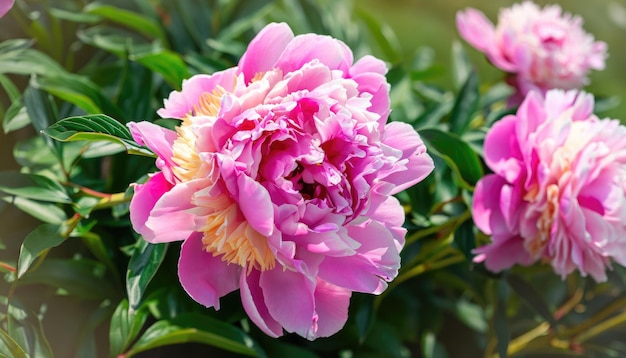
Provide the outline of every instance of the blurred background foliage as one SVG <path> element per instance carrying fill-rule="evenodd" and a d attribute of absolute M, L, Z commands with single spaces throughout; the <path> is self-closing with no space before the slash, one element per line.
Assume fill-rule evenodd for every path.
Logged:
<path fill-rule="evenodd" d="M 494 275 L 471 263 L 471 249 L 488 239 L 475 230 L 468 209 L 474 184 L 484 173 L 480 150 L 486 127 L 510 111 L 502 103 L 511 91 L 501 82 L 502 74 L 489 66 L 484 58 L 460 41 L 454 22 L 455 12 L 467 6 L 480 8 L 495 22 L 498 9 L 513 1 L 375 1 L 289 0 L 265 1 L 194 0 L 182 1 L 136 0 L 131 1 L 18 0 L 13 10 L 0 21 L 0 114 L 3 119 L 0 137 L 0 269 L 5 275 L 0 284 L 0 352 L 10 356 L 55 357 L 152 357 L 182 355 L 285 357 L 431 357 L 552 356 L 618 357 L 625 356 L 626 270 L 617 266 L 603 285 L 573 274 L 563 281 L 545 264 Z M 348 43 L 357 58 L 371 53 L 389 63 L 393 119 L 415 125 L 438 164 L 435 173 L 421 184 L 399 195 L 406 208 L 408 234 L 400 275 L 381 296 L 353 295 L 347 326 L 335 336 L 310 342 L 292 335 L 270 340 L 247 320 L 236 292 L 222 299 L 222 310 L 204 309 L 186 296 L 176 278 L 179 245 L 148 245 L 129 229 L 127 186 L 152 170 L 153 159 L 126 155 L 112 135 L 95 134 L 94 127 L 79 128 L 62 118 L 85 115 L 117 138 L 126 134 L 101 113 L 124 123 L 133 120 L 154 120 L 167 127 L 176 123 L 158 119 L 155 112 L 172 89 L 179 89 L 182 80 L 196 73 L 209 73 L 235 65 L 254 34 L 270 21 L 286 21 L 296 33 L 327 33 Z M 610 45 L 606 71 L 592 73 L 590 90 L 598 96 L 598 115 L 625 118 L 624 53 L 619 42 L 626 28 L 626 9 L 621 1 L 562 1 L 563 9 L 584 16 L 586 30 Z M 69 130 L 82 134 L 68 139 Z"/>

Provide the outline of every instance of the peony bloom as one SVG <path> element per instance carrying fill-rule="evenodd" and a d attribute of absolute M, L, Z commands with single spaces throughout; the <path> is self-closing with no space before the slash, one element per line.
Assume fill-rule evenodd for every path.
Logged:
<path fill-rule="evenodd" d="M 0 17 L 2 17 L 7 14 L 9 10 L 13 7 L 14 3 L 14 0 L 0 0 Z"/>
<path fill-rule="evenodd" d="M 405 234 L 403 208 L 392 195 L 417 183 L 432 171 L 433 163 L 417 133 L 406 123 L 386 123 L 389 112 L 389 86 L 385 78 L 386 69 L 383 62 L 368 55 L 353 64 L 352 53 L 344 43 L 329 37 L 311 34 L 295 36 L 286 24 L 269 24 L 254 38 L 237 66 L 211 75 L 197 75 L 184 82 L 182 91 L 171 93 L 159 115 L 182 120 L 175 132 L 147 122 L 131 123 L 130 128 L 136 141 L 152 149 L 158 156 L 156 164 L 160 170 L 145 183 L 136 185 L 130 208 L 133 227 L 150 243 L 183 240 L 179 263 L 179 280 L 191 298 L 206 306 L 219 309 L 219 298 L 239 288 L 243 306 L 252 321 L 269 336 L 278 337 L 286 330 L 310 339 L 332 335 L 343 327 L 352 291 L 379 294 L 397 274 Z"/>
<path fill-rule="evenodd" d="M 595 102 L 591 95 L 576 91 L 550 90 L 544 99 L 535 92 L 529 94 L 515 115 L 506 116 L 492 127 L 485 138 L 485 162 L 495 172 L 480 180 L 474 193 L 473 212 L 475 224 L 484 232 L 492 236 L 492 243 L 477 249 L 476 262 L 484 261 L 488 269 L 498 272 L 515 264 L 529 265 L 541 259 L 550 262 L 557 273 L 564 277 L 577 268 L 583 276 L 590 275 L 597 281 L 606 281 L 606 272 L 611 260 L 626 266 L 626 140 L 626 128 L 616 120 L 600 119 L 591 113 Z"/>
<path fill-rule="evenodd" d="M 588 83 L 587 73 L 592 69 L 604 69 L 607 47 L 604 42 L 594 41 L 594 37 L 583 30 L 581 18 L 568 13 L 562 14 L 561 9 L 558 5 L 547 6 L 542 9 L 537 5 L 528 1 L 501 10 L 495 27 L 480 11 L 470 8 L 458 13 L 456 17 L 457 25 L 460 35 L 473 46 L 484 53 L 493 65 L 511 74 L 510 82 L 518 91 L 519 103 L 525 94 L 532 90 L 537 90 L 543 93 L 552 88 L 569 89 L 578 89 Z"/>

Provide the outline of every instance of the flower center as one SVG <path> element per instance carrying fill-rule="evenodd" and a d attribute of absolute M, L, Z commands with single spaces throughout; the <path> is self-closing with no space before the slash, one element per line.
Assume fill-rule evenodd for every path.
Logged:
<path fill-rule="evenodd" d="M 221 256 L 222 260 L 248 268 L 248 273 L 254 268 L 262 271 L 272 269 L 275 264 L 275 258 L 267 242 L 267 238 L 260 234 L 250 226 L 243 216 L 237 204 L 219 182 L 219 178 L 209 181 L 209 186 L 191 198 L 197 209 L 199 216 L 206 217 L 204 224 L 198 231 L 203 233 L 203 249 L 215 256 Z M 182 120 L 181 125 L 176 128 L 178 136 L 173 145 L 172 161 L 176 164 L 172 169 L 179 182 L 185 182 L 197 179 L 213 178 L 215 174 L 213 160 L 203 160 L 198 153 L 196 147 L 196 142 L 203 139 L 199 138 L 193 127 L 194 117 L 190 114 Z M 211 93 L 203 93 L 194 109 L 195 115 L 216 117 L 220 108 L 220 99 L 225 91 L 219 88 Z"/>

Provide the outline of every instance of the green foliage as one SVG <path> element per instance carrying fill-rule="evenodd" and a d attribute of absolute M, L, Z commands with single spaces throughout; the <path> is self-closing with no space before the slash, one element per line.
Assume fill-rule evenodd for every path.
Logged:
<path fill-rule="evenodd" d="M 430 48 L 418 48 L 407 55 L 389 26 L 351 2 L 324 0 L 231 1 L 227 0 L 160 1 L 156 0 L 82 2 L 72 1 L 20 1 L 2 22 L 11 21 L 6 41 L 0 43 L 0 92 L 7 95 L 0 103 L 3 133 L 16 136 L 13 157 L 20 170 L 0 170 L 0 208 L 8 224 L 13 206 L 35 218 L 27 231 L 13 226 L 2 242 L 10 247 L 8 236 L 18 236 L 15 252 L 0 250 L 0 270 L 6 274 L 0 295 L 0 354 L 13 357 L 92 356 L 132 357 L 173 345 L 200 343 L 210 354 L 259 357 L 320 356 L 363 357 L 439 357 L 590 353 L 597 357 L 626 354 L 623 343 L 626 272 L 617 267 L 608 284 L 596 285 L 573 274 L 565 281 L 540 268 L 520 268 L 495 276 L 472 262 L 474 248 L 486 241 L 470 218 L 473 187 L 486 171 L 482 158 L 482 144 L 487 128 L 512 110 L 504 105 L 512 90 L 503 82 L 483 84 L 461 44 L 453 43 L 451 61 L 441 61 Z M 133 234 L 128 217 L 131 183 L 142 183 L 155 168 L 152 151 L 135 143 L 125 123 L 144 119 L 172 128 L 170 120 L 157 120 L 156 111 L 168 94 L 193 74 L 214 72 L 235 65 L 254 34 L 269 21 L 287 21 L 296 33 L 313 32 L 332 35 L 348 43 L 357 57 L 372 53 L 388 61 L 391 90 L 391 120 L 409 123 L 417 129 L 436 163 L 436 169 L 426 180 L 398 195 L 406 210 L 407 243 L 403 251 L 401 272 L 384 293 L 376 297 L 354 294 L 347 324 L 336 336 L 309 342 L 292 334 L 279 339 L 269 339 L 248 321 L 236 293 L 222 298 L 220 311 L 200 307 L 183 293 L 175 273 L 179 244 L 150 244 Z M 449 68 L 453 78 L 451 90 L 439 84 Z M 609 97 L 596 103 L 599 110 L 611 108 L 616 99 Z M 69 305 L 86 306 L 84 314 L 66 314 Z"/>

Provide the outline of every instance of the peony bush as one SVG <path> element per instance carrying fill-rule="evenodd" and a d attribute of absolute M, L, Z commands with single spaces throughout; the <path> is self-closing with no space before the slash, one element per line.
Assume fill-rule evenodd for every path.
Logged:
<path fill-rule="evenodd" d="M 622 341 L 626 326 L 626 129 L 617 91 L 620 74 L 607 56 L 611 37 L 602 28 L 619 25 L 619 4 L 606 5 L 612 20 L 601 25 L 568 3 L 540 5 L 527 1 L 501 8 L 495 25 L 488 18 L 498 5 L 461 9 L 448 21 L 467 46 L 436 32 L 430 49 L 415 38 L 401 39 L 383 19 L 384 11 L 363 3 L 266 0 L 255 2 L 191 1 L 69 2 L 0 1 L 0 25 L 6 30 L 0 43 L 0 71 L 3 165 L 0 175 L 0 269 L 4 274 L 0 294 L 0 354 L 12 357 L 149 357 L 153 356 L 352 357 L 500 357 L 557 356 L 618 357 L 626 354 Z M 451 43 L 452 62 L 436 52 Z M 611 58 L 622 56 L 618 46 L 611 46 Z"/>

